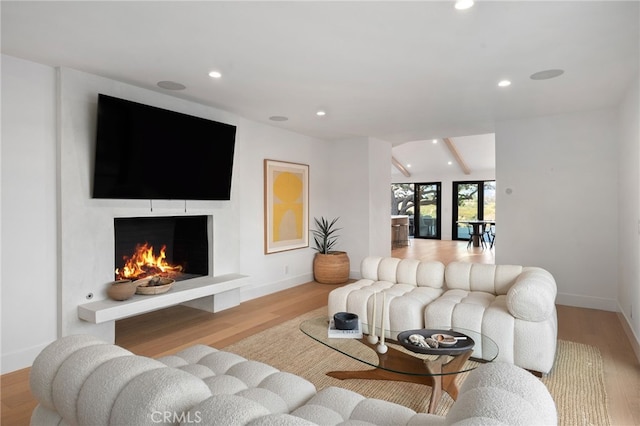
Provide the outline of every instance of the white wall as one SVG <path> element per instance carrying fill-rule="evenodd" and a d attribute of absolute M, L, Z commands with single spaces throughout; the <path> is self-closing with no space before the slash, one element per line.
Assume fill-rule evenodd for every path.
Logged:
<path fill-rule="evenodd" d="M 497 219 L 500 223 L 499 245 L 510 249 L 496 251 L 496 263 L 541 266 L 550 271 L 558 282 L 558 304 L 587 307 L 615 311 L 618 275 L 618 185 L 617 158 L 618 130 L 617 111 L 613 109 L 501 122 L 496 125 L 496 179 L 500 186 L 497 192 Z"/>
<path fill-rule="evenodd" d="M 1 192 L 2 204 L 1 275 L 2 373 L 27 366 L 45 344 L 56 338 L 57 293 L 56 288 L 57 278 L 56 163 L 56 146 L 55 139 L 56 119 L 55 106 L 56 102 L 55 73 L 52 68 L 10 57 L 2 56 L 2 110 L 1 157 L 2 163 Z"/>
<path fill-rule="evenodd" d="M 620 109 L 620 122 L 619 167 L 619 260 L 618 264 L 619 272 L 618 295 L 618 307 L 635 335 L 636 340 L 640 346 L 640 170 L 640 78 L 637 77 Z"/>
<path fill-rule="evenodd" d="M 113 216 L 181 214 L 184 210 L 184 202 L 154 201 L 154 212 L 150 211 L 148 202 L 137 200 L 92 200 L 89 195 L 90 169 L 95 120 L 96 94 L 100 92 L 237 125 L 238 129 L 231 202 L 187 202 L 188 214 L 206 214 L 214 216 L 214 275 L 237 272 L 250 276 L 249 283 L 240 296 L 245 300 L 311 280 L 313 251 L 309 248 L 269 255 L 263 254 L 263 159 L 268 158 L 310 164 L 310 216 L 324 214 L 332 204 L 329 159 L 333 145 L 326 142 L 241 118 L 229 113 L 156 92 L 69 69 L 59 70 L 3 55 L 2 70 L 2 320 L 2 373 L 28 366 L 42 348 L 60 335 L 87 331 L 105 338 L 108 331 L 77 320 L 77 305 L 86 302 L 86 293 L 94 293 L 97 299 L 104 297 L 104 284 L 113 278 Z M 364 181 L 368 179 L 367 168 L 348 173 L 348 181 Z M 347 209 L 342 214 L 349 223 L 355 214 Z M 58 142 L 59 158 L 55 155 Z"/>
<path fill-rule="evenodd" d="M 309 209 L 310 229 L 314 229 L 311 220 L 315 216 L 324 215 L 331 195 L 327 177 L 326 162 L 331 146 L 325 142 L 240 118 L 237 129 L 242 135 L 242 142 L 236 157 L 241 159 L 242 163 L 239 173 L 240 186 L 237 192 L 241 207 L 238 218 L 238 237 L 240 249 L 240 271 L 250 276 L 249 281 L 252 285 L 242 290 L 243 300 L 254 298 L 304 282 L 313 280 L 312 265 L 315 252 L 311 247 L 312 239 L 308 248 L 264 255 L 264 247 L 263 159 L 272 159 L 300 163 L 309 165 L 309 182 L 310 204 Z"/>
<path fill-rule="evenodd" d="M 369 149 L 370 155 L 367 182 L 369 186 L 369 215 L 370 219 L 368 232 L 369 238 L 369 244 L 365 256 L 372 255 L 389 256 L 391 252 L 391 235 L 390 237 L 391 221 L 390 215 L 391 207 L 391 201 L 389 195 L 389 190 L 391 182 L 391 174 L 389 166 L 392 156 L 392 147 L 390 143 L 378 139 L 370 138 L 369 143 Z"/>
<path fill-rule="evenodd" d="M 335 249 L 346 251 L 350 259 L 351 277 L 360 277 L 360 263 L 364 257 L 370 255 L 389 256 L 391 251 L 390 242 L 390 203 L 388 192 L 390 181 L 389 165 L 391 160 L 391 143 L 369 138 L 355 138 L 332 142 L 331 154 L 327 161 L 327 167 L 331 184 L 331 202 L 325 212 L 319 212 L 318 216 L 332 217 L 341 217 L 338 221 L 340 240 Z M 375 181 L 371 175 L 376 175 Z"/>
<path fill-rule="evenodd" d="M 394 175 L 392 179 L 392 183 L 418 183 L 441 182 L 441 240 L 452 240 L 452 230 L 453 220 L 452 216 L 453 202 L 453 182 L 458 181 L 486 181 L 495 180 L 495 170 L 484 170 L 482 171 L 473 171 L 468 175 L 461 172 L 448 173 L 447 175 L 423 173 L 413 174 L 408 178 L 402 175 Z M 500 250 L 499 245 L 495 245 L 494 250 Z M 500 205 L 496 205 L 496 211 L 500 209 Z"/>

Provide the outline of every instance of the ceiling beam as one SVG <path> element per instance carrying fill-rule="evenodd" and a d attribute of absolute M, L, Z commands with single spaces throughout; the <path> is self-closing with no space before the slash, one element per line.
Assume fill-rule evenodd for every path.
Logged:
<path fill-rule="evenodd" d="M 447 147 L 453 156 L 464 173 L 464 174 L 468 175 L 472 172 L 459 152 L 453 141 L 448 138 L 443 138 L 443 140 L 447 146 Z"/>
<path fill-rule="evenodd" d="M 406 177 L 410 177 L 411 175 L 407 169 L 394 157 L 392 155 L 392 164 Z"/>

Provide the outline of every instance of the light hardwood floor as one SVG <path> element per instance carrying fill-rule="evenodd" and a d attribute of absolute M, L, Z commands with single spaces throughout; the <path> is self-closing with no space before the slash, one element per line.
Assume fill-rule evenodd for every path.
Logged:
<path fill-rule="evenodd" d="M 116 322 L 117 343 L 137 354 L 149 356 L 160 356 L 197 343 L 201 343 L 221 348 L 263 330 L 307 312 L 326 305 L 327 295 L 335 287 L 312 282 L 294 288 L 243 303 L 239 306 L 216 314 L 212 314 L 181 306 L 174 307 Z M 598 347 L 603 357 L 605 373 L 605 385 L 608 396 L 612 425 L 640 425 L 640 364 L 637 359 L 616 313 L 558 305 L 559 339 L 588 344 Z M 399 257 L 427 259 L 437 259 L 447 263 L 458 260 L 480 263 L 494 263 L 493 251 L 476 248 L 466 249 L 466 243 L 445 241 L 415 240 L 410 247 L 395 249 L 392 255 Z M 27 425 L 32 410 L 36 404 L 28 389 L 28 368 L 1 376 L 1 390 L 2 426 Z"/>

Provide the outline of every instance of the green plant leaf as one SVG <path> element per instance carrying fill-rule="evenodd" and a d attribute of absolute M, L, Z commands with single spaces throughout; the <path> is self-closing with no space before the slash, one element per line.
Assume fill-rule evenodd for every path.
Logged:
<path fill-rule="evenodd" d="M 334 228 L 339 218 L 338 216 L 329 222 L 325 217 L 320 217 L 320 219 L 314 217 L 315 227 L 317 227 L 311 231 L 313 232 L 315 247 L 312 248 L 322 254 L 329 254 L 332 248 L 336 245 L 338 237 L 335 233 L 342 228 Z"/>

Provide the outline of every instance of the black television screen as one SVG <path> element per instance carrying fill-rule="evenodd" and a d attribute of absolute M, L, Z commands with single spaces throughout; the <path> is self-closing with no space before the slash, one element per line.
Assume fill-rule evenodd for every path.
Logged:
<path fill-rule="evenodd" d="M 236 130 L 235 126 L 104 95 L 99 93 L 93 188 L 93 198 L 128 199 L 230 200 L 230 195 Z"/>

